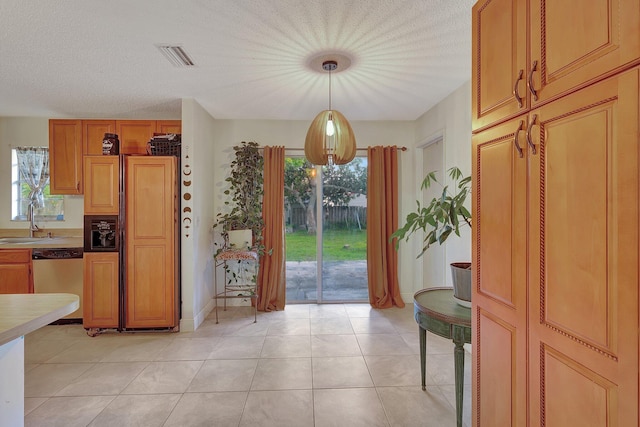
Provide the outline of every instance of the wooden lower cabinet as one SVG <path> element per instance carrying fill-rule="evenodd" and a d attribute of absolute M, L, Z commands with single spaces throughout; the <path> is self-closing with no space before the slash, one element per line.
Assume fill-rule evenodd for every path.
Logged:
<path fill-rule="evenodd" d="M 129 156 L 125 158 L 126 218 L 126 328 L 173 327 L 178 325 L 178 301 L 177 236 L 177 164 L 176 157 L 156 156 Z"/>
<path fill-rule="evenodd" d="M 31 249 L 2 249 L 0 252 L 0 294 L 33 293 L 33 283 L 32 266 Z"/>
<path fill-rule="evenodd" d="M 639 264 L 640 124 L 640 70 L 636 68 L 566 96 L 501 125 L 495 126 L 473 136 L 474 207 L 473 244 L 474 283 L 473 290 L 473 393 L 472 418 L 474 427 L 515 426 L 638 426 L 639 336 Z"/>
<path fill-rule="evenodd" d="M 117 328 L 119 324 L 119 291 L 118 287 L 119 281 L 119 256 L 118 252 L 101 253 L 97 252 L 93 253 L 85 252 L 83 257 L 84 265 L 83 290 L 83 328 Z"/>

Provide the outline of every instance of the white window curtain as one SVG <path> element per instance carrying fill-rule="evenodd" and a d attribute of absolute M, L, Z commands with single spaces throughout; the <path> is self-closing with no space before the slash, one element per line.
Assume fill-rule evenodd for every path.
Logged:
<path fill-rule="evenodd" d="M 34 208 L 39 208 L 44 207 L 44 199 L 43 190 L 49 182 L 50 175 L 49 172 L 49 152 L 48 148 L 42 147 L 16 147 L 16 151 L 20 174 L 22 178 L 30 188 L 30 192 L 28 197 Z"/>

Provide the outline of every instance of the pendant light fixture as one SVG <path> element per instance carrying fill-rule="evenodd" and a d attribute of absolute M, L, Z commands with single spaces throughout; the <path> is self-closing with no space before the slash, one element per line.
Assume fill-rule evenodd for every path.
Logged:
<path fill-rule="evenodd" d="M 356 145 L 355 136 L 349 123 L 345 117 L 338 111 L 332 109 L 331 100 L 331 72 L 336 70 L 338 63 L 334 60 L 327 60 L 322 63 L 322 68 L 329 73 L 329 109 L 319 113 L 312 122 L 308 130 L 305 141 L 305 155 L 308 161 L 316 165 L 322 165 L 331 164 L 340 165 L 348 163 L 355 157 L 356 151 Z"/>

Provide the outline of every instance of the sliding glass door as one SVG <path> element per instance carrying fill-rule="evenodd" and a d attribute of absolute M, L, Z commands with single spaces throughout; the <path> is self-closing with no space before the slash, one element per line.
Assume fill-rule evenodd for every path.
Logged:
<path fill-rule="evenodd" d="M 287 303 L 304 302 L 345 302 L 368 301 L 366 254 L 366 185 L 367 167 L 366 158 L 357 158 L 348 165 L 315 167 L 311 165 L 303 158 L 290 158 L 285 159 L 285 194 Z"/>

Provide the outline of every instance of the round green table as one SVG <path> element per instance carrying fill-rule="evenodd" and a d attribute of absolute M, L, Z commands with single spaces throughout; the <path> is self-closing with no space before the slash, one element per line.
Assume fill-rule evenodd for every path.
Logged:
<path fill-rule="evenodd" d="M 448 339 L 452 339 L 455 345 L 454 354 L 455 376 L 456 410 L 457 426 L 462 427 L 462 408 L 464 384 L 464 343 L 471 343 L 471 309 L 462 306 L 455 301 L 453 294 L 453 289 L 448 287 L 438 287 L 420 290 L 414 296 L 414 316 L 419 327 L 422 390 L 426 390 L 426 330 Z"/>

